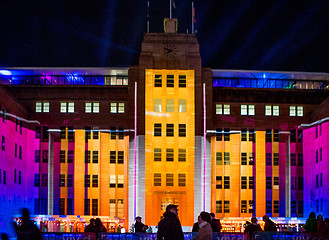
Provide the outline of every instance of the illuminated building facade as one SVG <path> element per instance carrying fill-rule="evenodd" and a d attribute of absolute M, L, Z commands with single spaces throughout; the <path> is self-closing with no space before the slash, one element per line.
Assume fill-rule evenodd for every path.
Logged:
<path fill-rule="evenodd" d="M 179 215 L 183 226 L 192 226 L 201 210 L 214 212 L 218 218 L 262 216 L 266 214 L 272 217 L 303 217 L 312 210 L 327 215 L 328 195 L 327 179 L 328 165 L 328 126 L 326 122 L 329 74 L 223 70 L 214 70 L 202 67 L 196 35 L 170 32 L 145 35 L 138 66 L 120 69 L 104 68 L 23 68 L 7 69 L 1 72 L 1 113 L 0 132 L 2 139 L 0 166 L 1 204 L 8 207 L 0 222 L 3 231 L 7 219 L 18 212 L 19 207 L 29 207 L 35 215 L 46 215 L 55 218 L 87 219 L 98 216 L 110 227 L 112 223 L 121 221 L 127 229 L 134 221 L 134 216 L 141 215 L 147 225 L 156 226 L 167 204 L 172 203 L 179 205 Z"/>

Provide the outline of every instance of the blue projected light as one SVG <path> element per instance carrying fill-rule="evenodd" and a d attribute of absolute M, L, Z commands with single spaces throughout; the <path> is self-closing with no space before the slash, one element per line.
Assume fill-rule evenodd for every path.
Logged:
<path fill-rule="evenodd" d="M 0 70 L 0 74 L 8 76 L 8 75 L 12 75 L 12 73 L 10 71 L 6 70 Z"/>

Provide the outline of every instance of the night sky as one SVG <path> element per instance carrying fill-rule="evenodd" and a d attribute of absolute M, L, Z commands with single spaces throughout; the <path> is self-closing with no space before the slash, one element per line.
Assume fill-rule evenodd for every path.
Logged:
<path fill-rule="evenodd" d="M 80 1 L 70 0 L 28 0 L 24 1 L 6 0 L 0 0 L 0 67 L 127 67 L 138 64 L 141 42 L 146 31 L 147 12 L 147 0 L 107 0 Z M 203 66 L 215 69 L 232 69 L 329 72 L 329 1 L 319 1 L 313 0 L 305 1 L 275 0 L 271 1 L 243 0 L 239 1 L 227 0 L 195 0 L 196 21 L 195 26 L 199 43 Z M 150 32 L 163 32 L 163 17 L 169 17 L 169 0 L 150 0 L 149 16 L 150 20 Z M 172 16 L 178 18 L 178 32 L 182 33 L 191 32 L 191 0 L 175 0 L 175 7 Z"/>

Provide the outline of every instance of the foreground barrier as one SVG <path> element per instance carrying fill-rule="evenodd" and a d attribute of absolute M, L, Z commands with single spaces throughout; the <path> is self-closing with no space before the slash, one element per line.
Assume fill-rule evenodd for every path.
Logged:
<path fill-rule="evenodd" d="M 329 234 L 314 234 L 294 232 L 273 232 L 275 233 L 269 232 L 257 232 L 253 234 L 252 239 L 253 240 L 329 240 Z"/>
<path fill-rule="evenodd" d="M 71 233 L 60 232 L 56 233 L 43 233 L 43 240 L 96 240 L 96 237 L 94 233 L 88 233 L 90 232 L 82 233 Z"/>

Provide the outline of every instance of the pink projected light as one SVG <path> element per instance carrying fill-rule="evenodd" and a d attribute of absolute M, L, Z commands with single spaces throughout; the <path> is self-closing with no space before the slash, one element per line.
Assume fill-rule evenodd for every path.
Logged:
<path fill-rule="evenodd" d="M 203 153 L 204 157 L 203 166 L 203 211 L 205 211 L 205 185 L 206 177 L 205 179 L 206 167 L 206 105 L 205 88 L 205 83 L 203 83 L 203 99 L 204 117 L 204 149 Z"/>

